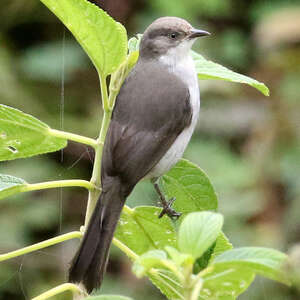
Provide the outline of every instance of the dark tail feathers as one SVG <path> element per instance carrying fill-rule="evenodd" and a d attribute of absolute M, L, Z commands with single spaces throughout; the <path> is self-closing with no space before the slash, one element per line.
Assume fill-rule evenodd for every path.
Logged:
<path fill-rule="evenodd" d="M 125 202 L 125 197 L 122 193 L 122 186 L 119 180 L 116 178 L 111 185 L 111 188 L 101 193 L 93 213 L 79 249 L 74 258 L 69 273 L 69 282 L 79 283 L 82 282 L 88 293 L 91 293 L 94 288 L 98 288 L 101 285 L 107 264 L 110 246 L 116 226 L 120 216 L 121 211 Z"/>

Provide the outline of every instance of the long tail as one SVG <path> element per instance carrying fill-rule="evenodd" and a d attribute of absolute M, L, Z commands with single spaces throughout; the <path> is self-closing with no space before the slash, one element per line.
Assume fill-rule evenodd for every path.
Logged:
<path fill-rule="evenodd" d="M 108 259 L 109 251 L 115 229 L 125 202 L 125 197 L 122 193 L 122 186 L 118 178 L 115 178 L 107 191 L 101 193 L 89 223 L 88 228 L 84 235 L 81 245 L 73 260 L 69 273 L 69 281 L 76 283 L 83 283 L 88 293 L 91 293 L 93 289 L 100 287 L 106 267 Z"/>

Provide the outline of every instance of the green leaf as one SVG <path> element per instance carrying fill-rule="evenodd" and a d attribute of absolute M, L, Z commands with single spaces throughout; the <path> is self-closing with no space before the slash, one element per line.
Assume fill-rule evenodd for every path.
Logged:
<path fill-rule="evenodd" d="M 239 83 L 247 84 L 255 88 L 261 92 L 266 96 L 269 96 L 269 91 L 268 87 L 264 84 L 254 79 L 244 75 L 240 74 L 229 69 L 221 65 L 211 61 L 207 60 L 201 55 L 194 51 L 190 51 L 194 60 L 197 73 L 199 79 L 213 79 L 222 80 Z M 142 35 L 143 34 L 138 34 L 137 37 L 134 37 L 129 40 L 128 48 L 129 46 L 129 51 L 138 51 Z"/>
<path fill-rule="evenodd" d="M 183 213 L 206 210 L 213 210 L 217 209 L 217 196 L 213 187 L 207 175 L 196 165 L 182 158 L 166 175 L 162 176 L 159 182 L 166 196 L 169 198 L 175 197 L 176 199 L 173 206 L 176 211 Z"/>
<path fill-rule="evenodd" d="M 129 53 L 137 51 L 139 51 L 139 48 L 142 36 L 144 35 L 140 34 L 137 34 L 136 37 L 133 37 L 129 39 L 128 44 Z"/>
<path fill-rule="evenodd" d="M 93 296 L 85 298 L 83 299 L 86 300 L 131 300 L 133 299 L 128 297 L 117 295 L 101 295 L 99 296 Z"/>
<path fill-rule="evenodd" d="M 219 265 L 215 264 L 211 272 L 203 276 L 203 286 L 200 295 L 202 299 L 209 300 L 213 299 L 224 300 L 234 299 L 239 295 L 246 290 L 255 278 L 255 273 L 248 269 L 241 269 L 230 266 Z"/>
<path fill-rule="evenodd" d="M 210 260 L 209 262 L 210 262 L 215 259 L 214 258 L 218 256 L 224 252 L 232 249 L 233 247 L 231 243 L 230 243 L 228 239 L 223 232 L 221 232 L 218 237 L 216 241 L 216 244 Z"/>
<path fill-rule="evenodd" d="M 4 105 L 0 105 L 0 161 L 17 159 L 45 153 L 57 151 L 65 147 L 67 143 L 66 139 L 57 138 L 49 135 L 49 127 L 44 123 L 35 118 L 16 109 Z"/>
<path fill-rule="evenodd" d="M 221 214 L 209 212 L 195 212 L 189 214 L 183 221 L 180 226 L 178 236 L 178 244 L 179 250 L 185 253 L 191 254 L 195 259 L 202 256 L 205 251 L 215 242 L 217 238 L 220 233 L 223 223 L 223 217 Z"/>
<path fill-rule="evenodd" d="M 183 289 L 181 284 L 173 273 L 167 270 L 163 269 L 156 269 L 155 272 L 150 273 L 152 274 L 147 274 L 149 278 L 152 282 L 162 293 L 166 295 L 168 299 L 176 300 L 179 299 L 184 299 L 183 293 Z"/>
<path fill-rule="evenodd" d="M 119 23 L 115 21 L 105 12 L 95 5 L 86 0 L 41 0 L 64 24 L 73 34 L 90 58 L 98 71 L 100 73 L 105 77 L 115 71 L 125 58 L 127 53 L 127 36 L 125 28 Z"/>
<path fill-rule="evenodd" d="M 26 186 L 27 183 L 22 179 L 8 175 L 0 174 L 0 199 L 2 199 L 14 194 L 18 193 L 21 191 L 22 187 Z"/>
<path fill-rule="evenodd" d="M 227 251 L 216 257 L 216 258 L 213 262 L 213 266 L 221 264 L 222 266 L 226 266 L 229 270 L 231 267 L 241 269 L 241 270 L 248 269 L 255 273 L 259 274 L 271 279 L 287 284 L 289 284 L 289 280 L 287 279 L 287 275 L 283 269 L 283 265 L 287 260 L 287 255 L 281 252 L 274 249 L 255 247 L 245 247 L 241 248 L 238 248 Z"/>
<path fill-rule="evenodd" d="M 119 67 L 111 76 L 109 88 L 110 90 L 110 94 L 115 93 L 115 95 L 117 95 L 124 81 L 128 75 L 129 73 L 136 63 L 138 59 L 139 54 L 136 50 L 135 52 L 131 52 L 126 58 L 126 59 Z"/>
<path fill-rule="evenodd" d="M 194 266 L 194 273 L 198 273 L 199 272 L 208 266 L 208 264 L 212 262 L 213 261 L 215 257 L 228 250 L 231 250 L 233 247 L 223 232 L 221 232 L 217 238 L 215 243 L 201 256 L 203 257 L 198 258 Z"/>
<path fill-rule="evenodd" d="M 192 56 L 194 60 L 197 73 L 199 79 L 215 79 L 247 84 L 255 88 L 261 92 L 266 96 L 269 96 L 269 91 L 268 87 L 264 84 L 254 79 L 244 75 L 235 72 L 221 65 L 205 59 L 205 58 L 196 52 L 192 51 Z"/>
<path fill-rule="evenodd" d="M 150 250 L 142 255 L 135 261 L 132 269 L 136 276 L 140 278 L 145 275 L 147 271 L 154 267 L 163 267 L 162 262 L 162 261 L 167 260 L 167 256 L 165 252 L 161 250 Z"/>
<path fill-rule="evenodd" d="M 176 247 L 176 233 L 172 221 L 168 218 L 157 218 L 161 211 L 160 208 L 148 206 L 142 206 L 129 210 L 123 210 L 115 235 L 115 237 L 137 254 L 140 255 L 150 250 L 159 249 L 164 249 L 165 245 Z"/>
<path fill-rule="evenodd" d="M 203 254 L 203 255 L 196 260 L 194 264 L 193 271 L 194 274 L 196 274 L 198 273 L 207 267 L 214 251 L 215 245 L 216 247 L 216 242 L 214 242 Z"/>
<path fill-rule="evenodd" d="M 181 266 L 182 264 L 190 262 L 191 264 L 193 263 L 193 259 L 191 255 L 179 252 L 177 249 L 169 246 L 166 246 L 165 249 L 173 262 L 178 266 Z"/>

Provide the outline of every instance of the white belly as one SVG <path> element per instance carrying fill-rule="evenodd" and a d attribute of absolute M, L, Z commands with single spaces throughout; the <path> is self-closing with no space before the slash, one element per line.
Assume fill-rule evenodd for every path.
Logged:
<path fill-rule="evenodd" d="M 188 144 L 196 126 L 199 114 L 200 108 L 200 97 L 198 81 L 197 74 L 195 70 L 194 63 L 190 56 L 180 63 L 176 64 L 176 68 L 169 69 L 185 81 L 189 88 L 190 96 L 190 103 L 192 110 L 192 120 L 190 126 L 184 129 L 176 139 L 172 145 L 162 158 L 146 177 L 147 178 L 152 178 L 159 177 L 170 170 L 181 158 Z"/>

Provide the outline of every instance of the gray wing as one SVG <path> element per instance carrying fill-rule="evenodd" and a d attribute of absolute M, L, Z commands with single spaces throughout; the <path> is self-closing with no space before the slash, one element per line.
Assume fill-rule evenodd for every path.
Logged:
<path fill-rule="evenodd" d="M 136 183 L 140 180 L 155 166 L 170 147 L 178 136 L 191 122 L 192 114 L 189 98 L 190 97 L 188 87 L 176 76 L 170 73 L 163 67 L 144 64 L 138 64 L 131 73 L 123 85 L 117 98 L 110 125 L 105 142 L 103 154 L 102 173 L 102 179 L 105 184 L 105 178 L 119 176 L 124 185 L 128 187 L 128 194 Z"/>

